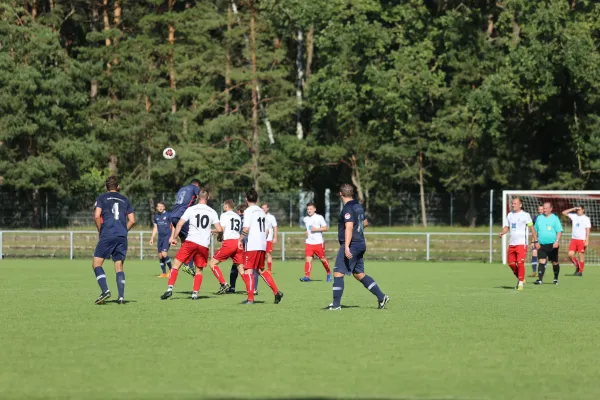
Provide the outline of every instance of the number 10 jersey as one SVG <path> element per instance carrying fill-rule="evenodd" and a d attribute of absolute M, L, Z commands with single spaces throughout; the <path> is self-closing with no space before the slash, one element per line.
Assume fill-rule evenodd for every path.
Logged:
<path fill-rule="evenodd" d="M 217 212 L 206 204 L 197 204 L 187 209 L 181 218 L 184 221 L 189 221 L 189 231 L 186 240 L 208 248 L 211 240 L 211 226 L 214 224 L 219 223 L 219 218 Z"/>

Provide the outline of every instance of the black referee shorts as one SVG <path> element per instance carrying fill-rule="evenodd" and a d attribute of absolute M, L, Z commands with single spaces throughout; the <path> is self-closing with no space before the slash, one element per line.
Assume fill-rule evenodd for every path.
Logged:
<path fill-rule="evenodd" d="M 538 259 L 546 259 L 551 262 L 558 262 L 558 254 L 559 248 L 553 248 L 553 244 L 541 244 L 539 249 L 538 252 Z"/>

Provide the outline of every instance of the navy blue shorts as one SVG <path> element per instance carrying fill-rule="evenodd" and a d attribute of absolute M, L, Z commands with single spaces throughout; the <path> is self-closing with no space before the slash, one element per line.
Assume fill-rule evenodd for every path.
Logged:
<path fill-rule="evenodd" d="M 180 238 L 182 242 L 186 239 L 188 234 L 189 228 L 189 221 L 187 221 L 182 227 L 182 228 L 179 234 L 179 238 Z M 175 229 L 180 219 L 179 217 L 174 217 L 170 220 L 172 224 Z"/>
<path fill-rule="evenodd" d="M 353 257 L 349 259 L 345 257 L 345 252 L 343 244 L 340 248 L 336 257 L 334 272 L 343 273 L 347 275 L 364 273 L 364 260 L 363 258 L 366 251 L 365 247 L 350 247 L 350 252 L 352 253 Z"/>
<path fill-rule="evenodd" d="M 170 247 L 170 243 L 169 241 L 170 237 L 161 237 L 159 236 L 157 244 L 157 249 L 159 253 L 162 252 L 166 252 L 168 251 Z"/>
<path fill-rule="evenodd" d="M 127 252 L 128 242 L 127 237 L 113 237 L 109 238 L 100 238 L 97 244 L 96 248 L 94 252 L 94 257 L 106 259 L 112 258 L 113 261 L 124 261 L 126 257 Z"/>

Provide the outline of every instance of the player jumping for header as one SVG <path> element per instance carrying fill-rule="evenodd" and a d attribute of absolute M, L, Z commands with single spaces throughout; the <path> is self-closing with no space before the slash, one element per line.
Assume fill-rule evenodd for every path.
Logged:
<path fill-rule="evenodd" d="M 118 304 L 124 304 L 125 275 L 123 270 L 126 256 L 128 243 L 127 239 L 128 233 L 135 223 L 134 211 L 128 199 L 118 192 L 120 188 L 117 176 L 111 176 L 106 179 L 105 185 L 107 192 L 98 197 L 95 205 L 94 220 L 99 233 L 99 240 L 94 252 L 93 263 L 93 269 L 102 292 L 94 304 L 103 304 L 111 295 L 106 282 L 106 276 L 102 266 L 105 259 L 112 257 L 116 274 L 116 279 L 118 290 Z"/>
<path fill-rule="evenodd" d="M 196 179 L 192 179 L 190 183 L 179 190 L 176 195 L 175 204 L 170 212 L 171 222 L 174 227 L 178 224 L 179 220 L 187 209 L 196 203 L 200 189 L 200 180 Z M 182 244 L 188 235 L 189 222 L 186 222 L 182 227 L 179 234 Z M 193 264 L 193 258 L 189 267 L 184 265 L 183 271 L 193 276 L 194 275 Z"/>
<path fill-rule="evenodd" d="M 313 257 L 316 256 L 320 259 L 327 274 L 327 282 L 332 282 L 332 277 L 331 272 L 327 258 L 325 254 L 325 247 L 323 233 L 329 230 L 326 222 L 322 215 L 316 213 L 316 205 L 312 202 L 307 204 L 307 212 L 308 216 L 304 217 L 304 223 L 306 227 L 305 256 L 305 276 L 299 279 L 303 282 L 310 282 L 310 276 L 312 268 Z"/>
<path fill-rule="evenodd" d="M 175 257 L 175 261 L 169 278 L 167 291 L 161 297 L 162 301 L 172 296 L 172 291 L 178 275 L 178 271 L 182 264 L 189 262 L 194 259 L 196 271 L 194 278 L 193 289 L 191 299 L 196 301 L 202 282 L 202 270 L 207 265 L 209 246 L 211 238 L 211 225 L 214 225 L 216 232 L 223 232 L 216 211 L 207 205 L 209 197 L 208 191 L 200 190 L 198 196 L 198 204 L 187 209 L 180 219 L 171 238 L 171 243 L 176 243 L 176 239 L 184 225 L 189 222 L 189 228 L 187 236 L 177 253 Z M 217 276 L 224 293 L 226 284 L 219 269 L 219 276 Z"/>
<path fill-rule="evenodd" d="M 349 184 L 341 185 L 339 194 L 344 205 L 340 213 L 338 224 L 338 238 L 340 245 L 334 268 L 333 301 L 326 309 L 333 310 L 341 310 L 341 300 L 344 289 L 344 274 L 352 274 L 356 280 L 360 281 L 364 286 L 367 289 L 378 298 L 378 309 L 384 309 L 390 298 L 382 292 L 376 282 L 368 275 L 364 274 L 364 255 L 366 251 L 366 244 L 363 232 L 368 223 L 365 217 L 363 208 L 357 201 L 353 199 L 354 191 L 353 187 Z"/>
<path fill-rule="evenodd" d="M 508 250 L 508 264 L 514 274 L 518 279 L 517 290 L 523 290 L 524 286 L 525 270 L 525 258 L 527 254 L 528 229 L 531 231 L 533 244 L 537 244 L 537 234 L 533 227 L 533 223 L 530 214 L 524 211 L 522 202 L 520 198 L 516 197 L 511 201 L 512 211 L 506 217 L 503 229 L 498 236 L 501 237 L 510 231 L 510 244 Z"/>
<path fill-rule="evenodd" d="M 576 269 L 573 276 L 582 276 L 585 262 L 585 252 L 588 246 L 591 227 L 591 222 L 589 217 L 585 215 L 585 210 L 583 206 L 579 206 L 563 211 L 562 214 L 569 217 L 572 222 L 572 238 L 569 246 L 568 253 L 569 258 L 574 265 Z M 578 253 L 579 260 L 576 258 L 575 253 Z"/>

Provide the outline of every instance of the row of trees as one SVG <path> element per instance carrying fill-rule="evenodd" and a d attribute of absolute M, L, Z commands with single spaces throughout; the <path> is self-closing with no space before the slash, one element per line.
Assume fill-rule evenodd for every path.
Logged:
<path fill-rule="evenodd" d="M 370 211 L 393 203 L 398 192 L 421 192 L 423 218 L 426 222 L 425 194 L 433 191 L 468 192 L 472 203 L 467 222 L 475 223 L 478 194 L 491 189 L 514 188 L 583 189 L 596 187 L 600 165 L 600 5 L 591 0 L 310 0 L 4 0 L 0 6 L 0 189 L 27 192 L 34 205 L 43 190 L 78 201 L 100 190 L 107 174 L 120 174 L 127 193 L 147 196 L 151 208 L 153 193 L 173 190 L 193 176 L 198 176 L 214 191 L 230 191 L 254 185 L 264 191 L 321 190 L 349 180 L 356 186 L 359 198 Z M 161 150 L 172 145 L 179 155 L 173 162 L 161 159 Z"/>

